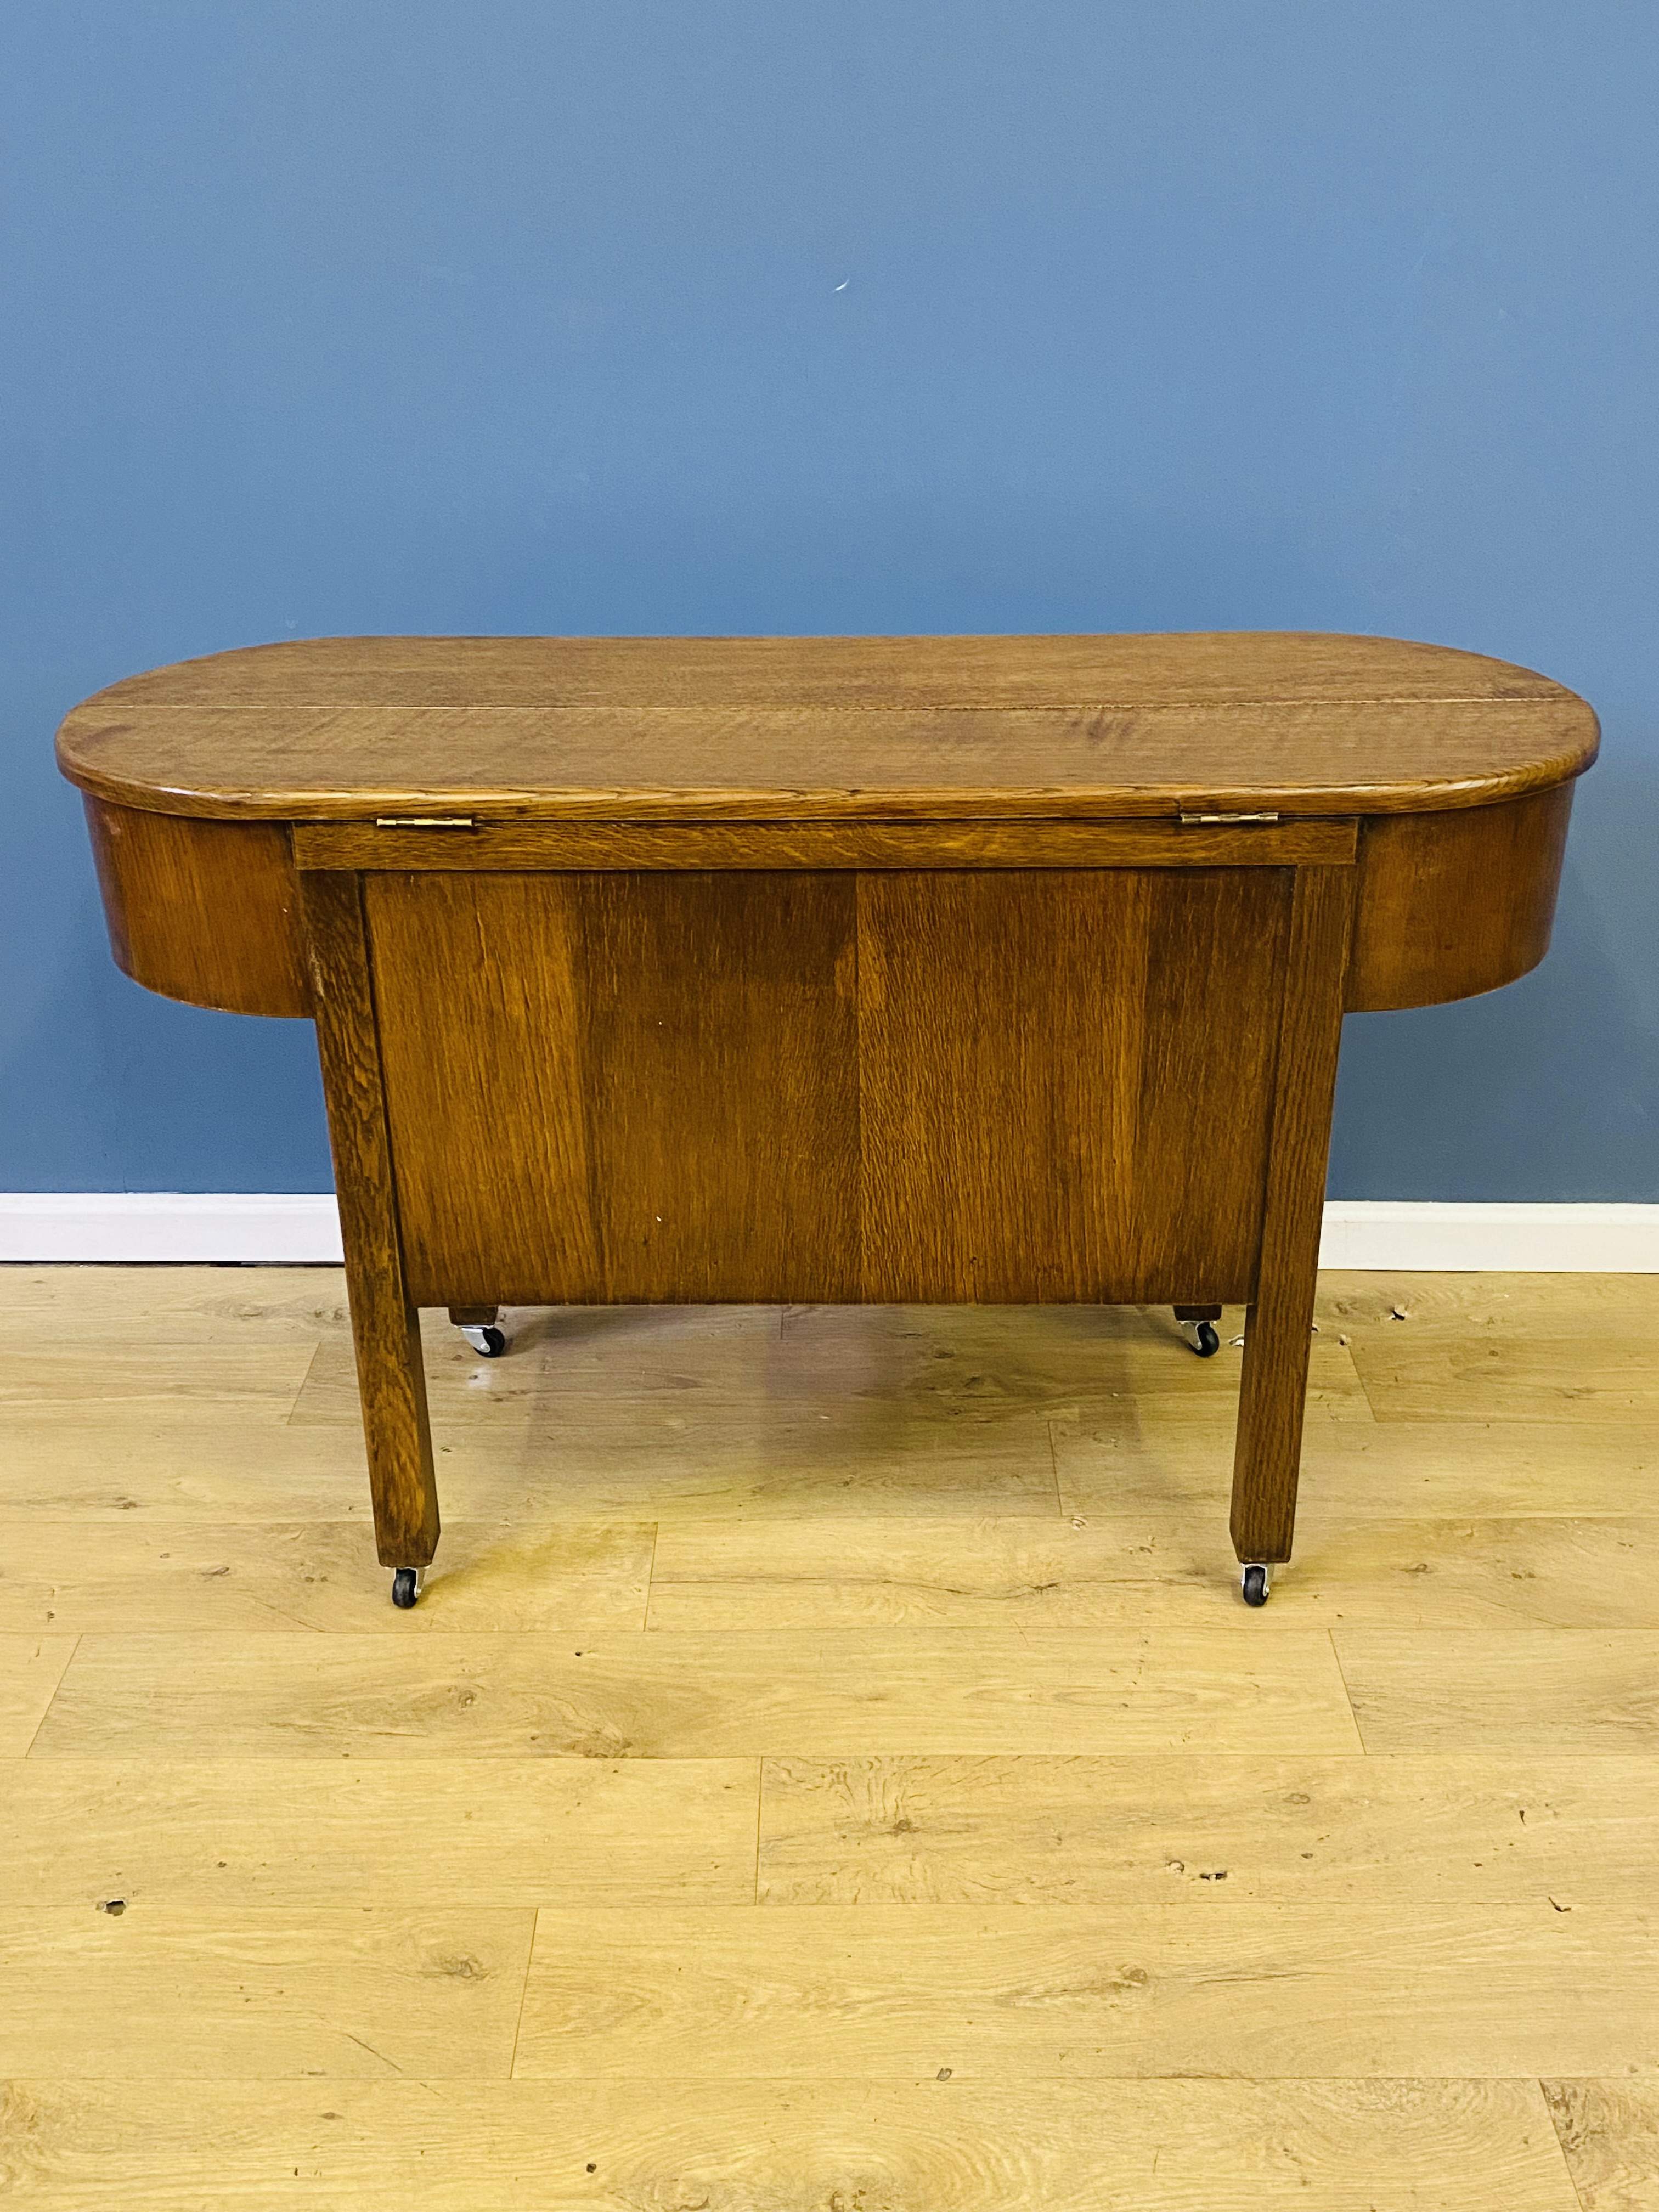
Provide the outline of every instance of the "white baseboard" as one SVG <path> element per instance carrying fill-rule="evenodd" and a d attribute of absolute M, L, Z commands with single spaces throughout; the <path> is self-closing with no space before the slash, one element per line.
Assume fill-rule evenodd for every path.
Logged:
<path fill-rule="evenodd" d="M 33 1263 L 149 1263 L 339 1264 L 342 1253 L 337 1210 L 331 1194 L 0 1194 L 0 1261 Z M 1326 1267 L 1404 1273 L 1440 1271 L 1659 1273 L 1659 1204 L 1594 1204 L 1332 1201 L 1326 1205 L 1320 1263 Z"/>
<path fill-rule="evenodd" d="M 65 1193 L 62 1194 L 0 1194 L 0 1262 L 340 1264 L 342 1250 L 337 1206 L 332 1194 Z"/>
<path fill-rule="evenodd" d="M 1391 1272 L 1538 1272 L 1659 1273 L 1659 1204 L 1384 1201 L 1327 1201 L 1319 1255 L 1322 1267 Z"/>

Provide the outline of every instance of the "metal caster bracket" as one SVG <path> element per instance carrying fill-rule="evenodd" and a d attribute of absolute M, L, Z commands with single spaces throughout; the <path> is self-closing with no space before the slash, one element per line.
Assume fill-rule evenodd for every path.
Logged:
<path fill-rule="evenodd" d="M 1176 1324 L 1185 1341 L 1200 1358 L 1208 1358 L 1215 1355 L 1220 1348 L 1220 1339 L 1215 1325 L 1210 1322 L 1182 1320 Z"/>
<path fill-rule="evenodd" d="M 1271 1571 L 1267 1564 L 1250 1563 L 1243 1565 L 1242 1571 L 1242 1595 L 1246 1604 L 1256 1607 L 1265 1605 L 1270 1594 Z"/>

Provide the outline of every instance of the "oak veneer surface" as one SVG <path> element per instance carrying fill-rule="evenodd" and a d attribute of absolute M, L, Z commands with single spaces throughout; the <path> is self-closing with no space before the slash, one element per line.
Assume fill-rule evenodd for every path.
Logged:
<path fill-rule="evenodd" d="M 1170 814 L 1186 805 L 1310 814 L 1412 811 L 1481 805 L 1571 780 L 1595 757 L 1596 719 L 1583 700 L 1538 673 L 1475 654 L 1403 641 L 1312 634 L 1243 633 L 1137 636 L 685 639 L 365 638 L 283 643 L 222 654 L 126 679 L 76 708 L 59 732 L 59 762 L 69 778 L 98 798 L 172 813 L 301 821 L 412 811 L 494 809 L 510 816 L 963 817 Z"/>
<path fill-rule="evenodd" d="M 1278 1004 L 1289 931 L 1291 871 L 1250 869 L 905 872 L 375 874 L 364 878 L 404 1250 L 416 1304 L 696 1299 L 1079 1300 L 1247 1295 L 1256 1267 L 1275 1062 L 1273 1026 L 1229 1018 L 1236 1006 Z"/>
<path fill-rule="evenodd" d="M 85 810 L 113 954 L 122 971 L 151 991 L 216 1010 L 290 1017 L 309 1016 L 312 1000 L 290 839 L 282 823 L 195 819 L 88 799 Z"/>
<path fill-rule="evenodd" d="M 253 649 L 131 679 L 74 711 L 60 733 L 60 761 L 86 793 L 118 958 L 141 981 L 204 1004 L 315 1015 L 339 1190 L 380 1560 L 402 1572 L 431 1562 L 440 1527 L 417 1308 L 629 1302 L 1248 1302 L 1231 1527 L 1241 1560 L 1290 1557 L 1332 1092 L 1344 1007 L 1424 1004 L 1501 985 L 1546 949 L 1574 780 L 1594 756 L 1595 715 L 1545 677 L 1477 656 L 1391 640 L 1244 634 L 1121 638 L 347 640 Z"/>

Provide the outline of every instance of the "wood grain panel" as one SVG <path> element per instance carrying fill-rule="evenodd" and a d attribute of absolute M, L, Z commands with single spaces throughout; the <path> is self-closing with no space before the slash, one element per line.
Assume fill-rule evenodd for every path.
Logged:
<path fill-rule="evenodd" d="M 858 1284 L 854 878 L 841 874 L 375 876 L 366 881 L 405 1242 L 415 1297 L 423 1304 L 856 1297 Z"/>
<path fill-rule="evenodd" d="M 1352 820 L 1291 821 L 1232 827 L 1172 822 L 773 823 L 504 822 L 463 818 L 446 827 L 364 822 L 295 824 L 295 847 L 301 866 L 321 869 L 490 871 L 508 870 L 702 870 L 1265 866 L 1351 863 L 1358 843 Z"/>
<path fill-rule="evenodd" d="M 835 1914 L 820 1906 L 669 1910 L 647 1919 L 619 1911 L 538 1913 L 514 2074 L 560 2081 L 600 2070 L 614 2076 L 812 2079 L 848 2070 L 983 2080 L 1200 2074 L 1352 2078 L 1457 2073 L 1504 2075 L 1607 2073 L 1659 2034 L 1659 1932 L 1645 1904 L 1426 1905 L 1407 1917 L 1392 1903 L 1254 1903 L 1216 1886 L 1165 1906 L 868 1905 Z"/>
<path fill-rule="evenodd" d="M 585 896 L 584 1036 L 591 1057 L 590 1112 L 602 1136 L 594 1190 L 609 1297 L 683 1300 L 856 1297 L 858 1287 L 855 879 L 845 875 L 785 874 L 648 878 L 599 875 Z"/>
<path fill-rule="evenodd" d="M 1535 968 L 1548 949 L 1575 787 L 1569 783 L 1506 803 L 1445 813 L 1376 818 L 1366 824 L 1363 841 L 1346 1005 L 1350 1011 L 1402 1008 L 1453 1000 L 1499 988 Z"/>
<path fill-rule="evenodd" d="M 1354 1750 L 1358 1740 L 1327 1632 L 1273 1627 L 1263 1637 L 1234 1607 L 1231 1636 L 1164 1628 L 1154 1638 L 1127 1632 L 909 1631 L 819 1634 L 805 1648 L 798 1633 L 403 1634 L 320 1637 L 194 1634 L 83 1636 L 32 1750 L 35 1759 L 162 1755 L 174 1758 L 756 1757 L 791 1747 L 810 1754 L 1227 1748 L 1274 1752 Z"/>
<path fill-rule="evenodd" d="M 1534 673 L 1474 656 L 1395 641 L 1243 634 L 1146 638 L 324 641 L 252 650 L 128 680 L 75 709 L 59 733 L 58 760 L 70 778 L 99 796 L 182 812 L 301 820 L 507 803 L 544 813 L 769 812 L 775 815 L 1169 813 L 1185 802 L 1339 815 L 1473 805 L 1567 781 L 1595 757 L 1595 718 L 1581 700 Z"/>
<path fill-rule="evenodd" d="M 285 2212 L 305 2196 L 340 2212 L 476 2212 L 500 2203 L 503 2175 L 525 2212 L 1580 2212 L 1534 2081 L 959 2081 L 857 2076 L 801 2082 L 607 2081 L 471 2083 L 463 2095 L 437 2094 L 422 2082 L 193 2082 L 178 2088 L 27 2080 L 0 2091 L 0 2163 L 40 2212 Z M 1636 2201 L 1602 2197 L 1583 2212 L 1636 2212 Z"/>
<path fill-rule="evenodd" d="M 866 1297 L 880 1300 L 948 1301 L 1241 1299 L 1254 1288 L 1274 1048 L 1272 1024 L 1241 1012 L 1277 1006 L 1283 977 L 1291 878 L 1287 872 L 1251 871 L 871 875 L 860 879 L 860 1045 L 865 1189 Z"/>
<path fill-rule="evenodd" d="M 276 1017 L 304 1017 L 311 1012 L 311 995 L 292 853 L 286 825 L 271 822 L 230 823 L 122 806 L 88 798 L 85 809 L 112 952 L 118 967 L 133 980 L 161 995 L 210 1008 Z"/>
<path fill-rule="evenodd" d="M 292 640 L 204 656 L 128 678 L 96 696 L 120 705 L 286 704 L 327 710 L 359 704 L 415 707 L 591 705 L 693 706 L 737 702 L 769 708 L 787 705 L 1041 706 L 1104 699 L 1127 703 L 1248 703 L 1276 699 L 1323 704 L 1377 699 L 1407 702 L 1559 699 L 1563 688 L 1538 673 L 1489 656 L 1401 640 L 1315 632 L 804 637 L 358 637 Z"/>
<path fill-rule="evenodd" d="M 1612 1905 L 1649 1893 L 1659 1872 L 1659 1837 L 1650 1812 L 1659 1788 L 1659 1758 L 1364 1756 L 1336 1758 L 768 1759 L 763 1766 L 758 1898 L 763 1904 L 857 1905 L 872 1903 L 1074 1904 L 1131 1908 L 1212 1897 L 1224 1881 L 1228 1900 L 1388 1902 L 1409 1920 L 1425 1903 L 1519 1904 L 1589 1899 Z"/>
<path fill-rule="evenodd" d="M 571 878 L 376 877 L 363 883 L 410 1292 L 418 1305 L 478 1303 L 586 1303 L 607 1294 L 592 1195 L 599 1165 L 590 1158 L 580 977 L 582 886 Z"/>
<path fill-rule="evenodd" d="M 307 2074 L 374 2079 L 407 2074 L 450 2081 L 508 2074 L 533 1915 L 526 1911 L 440 1905 L 422 1913 L 307 1907 L 302 1913 L 133 1905 L 117 1915 L 80 1906 L 0 1909 L 0 2075 L 100 2075 L 127 2078 L 257 2078 Z"/>
<path fill-rule="evenodd" d="M 1474 806 L 1555 787 L 1584 769 L 1595 756 L 1595 719 L 1583 702 L 1547 700 L 1412 703 L 1074 706 L 1051 709 L 847 708 L 404 708 L 136 707 L 106 716 L 94 703 L 76 710 L 60 737 L 60 763 L 85 792 L 138 808 L 164 794 L 167 811 L 215 818 L 295 822 L 481 811 L 557 819 L 1089 819 L 1272 810 L 1285 816 L 1345 817 Z"/>

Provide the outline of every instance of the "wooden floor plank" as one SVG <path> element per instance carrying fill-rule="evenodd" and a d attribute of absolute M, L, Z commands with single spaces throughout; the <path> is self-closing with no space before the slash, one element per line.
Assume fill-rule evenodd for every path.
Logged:
<path fill-rule="evenodd" d="M 1373 1412 L 1378 1422 L 1480 1423 L 1486 1420 L 1571 1419 L 1576 1426 L 1606 1423 L 1653 1431 L 1659 1426 L 1659 1384 L 1644 1347 L 1626 1340 L 1586 1340 L 1581 1334 L 1547 1338 L 1537 1333 L 1468 1334 L 1458 1327 L 1413 1324 L 1374 1348 L 1357 1347 L 1353 1357 Z"/>
<path fill-rule="evenodd" d="M 429 1309 L 420 1316 L 430 1407 L 434 1420 L 515 1428 L 537 1427 L 597 1405 L 603 1413 L 623 1395 L 633 1401 L 759 1399 L 780 1333 L 780 1310 L 775 1307 L 637 1307 L 508 1310 L 501 1316 L 510 1348 L 501 1359 L 482 1360 L 441 1313 Z M 349 1331 L 323 1339 L 293 1415 L 297 1425 L 356 1425 L 359 1396 Z"/>
<path fill-rule="evenodd" d="M 437 1313 L 422 1316 L 433 1419 L 527 1427 L 571 1418 L 592 1401 L 748 1403 L 755 1409 L 808 1401 L 854 1407 L 872 1431 L 898 1424 L 935 1430 L 957 1419 L 1048 1413 L 1069 1406 L 1130 1400 L 1179 1425 L 1231 1427 L 1237 1395 L 1241 1352 L 1230 1335 L 1218 1358 L 1198 1361 L 1182 1342 L 1169 1310 L 1123 1307 L 631 1308 L 512 1310 L 504 1317 L 513 1346 L 506 1358 L 482 1363 Z M 337 1331 L 323 1340 L 293 1414 L 296 1424 L 352 1425 L 358 1416 L 349 1334 Z M 1310 1397 L 1315 1413 L 1370 1422 L 1371 1409 L 1349 1349 L 1322 1333 L 1310 1360 Z M 1237 1336 L 1243 1311 L 1235 1309 L 1227 1327 Z"/>
<path fill-rule="evenodd" d="M 795 1387 L 828 1388 L 934 1406 L 937 1418 L 964 1407 L 1012 1402 L 1051 1409 L 1130 1404 L 1184 1433 L 1218 1427 L 1231 1434 L 1239 1387 L 1243 1309 L 1224 1309 L 1219 1354 L 1205 1361 L 1193 1357 L 1168 1307 L 805 1307 L 785 1309 L 780 1379 Z M 1310 1356 L 1309 1397 L 1316 1418 L 1371 1421 L 1370 1409 L 1349 1350 L 1333 1330 L 1316 1334 Z"/>
<path fill-rule="evenodd" d="M 1433 1275 L 1321 1277 L 1321 1324 L 1346 1337 L 1377 1421 L 1450 1425 L 1570 1419 L 1577 1431 L 1605 1424 L 1659 1434 L 1659 1370 L 1652 1349 L 1659 1322 L 1659 1276 Z"/>
<path fill-rule="evenodd" d="M 0 2094 L 0 2162 L 38 2212 L 285 2212 L 297 2203 L 378 2212 L 489 2212 L 505 2203 L 526 2212 L 1578 2212 L 1535 2082 L 1506 2081 L 958 2082 L 848 2079 L 797 2082 L 437 2083 L 363 2082 L 155 2085 L 138 2100 L 119 2084 L 19 2081 Z"/>
<path fill-rule="evenodd" d="M 383 1629 L 389 1609 L 390 1576 L 377 1562 L 365 1529 L 350 1522 L 214 1524 L 129 1520 L 106 1527 L 93 1545 L 80 1522 L 38 1517 L 7 1527 L 0 1569 L 0 1631 L 46 1627 L 59 1632 L 216 1629 L 258 1632 L 280 1627 L 350 1632 Z M 487 1630 L 642 1626 L 653 1543 L 651 1523 L 461 1523 L 444 1528 L 442 1572 L 434 1576 L 422 1604 L 434 1626 Z"/>
<path fill-rule="evenodd" d="M 159 1416 L 175 1425 L 235 1421 L 264 1425 L 287 1422 L 317 1350 L 314 1342 L 251 1343 L 233 1331 L 179 1348 L 172 1358 L 158 1357 L 153 1330 L 101 1334 L 93 1357 L 82 1345 L 46 1346 L 0 1343 L 0 1410 L 26 1409 L 30 1425 L 39 1427 L 57 1421 L 78 1424 L 94 1408 L 99 1418 L 142 1421 Z"/>
<path fill-rule="evenodd" d="M 349 1342 L 349 1317 L 342 1267 L 248 1267 L 230 1264 L 33 1265 L 0 1265 L 0 1325 L 9 1335 L 35 1330 L 67 1347 L 148 1332 L 159 1355 L 187 1360 L 191 1343 L 205 1334 L 248 1343 L 298 1340 L 313 1346 L 325 1334 L 340 1334 Z"/>
<path fill-rule="evenodd" d="M 1616 2080 L 1547 2081 L 1542 2086 L 1583 2212 L 1659 2212 L 1659 2069 L 1650 2064 L 1639 2071 L 1632 2069 Z"/>
<path fill-rule="evenodd" d="M 769 1759 L 763 1765 L 758 1897 L 764 1904 L 980 1903 L 1146 1906 L 1225 1884 L 1230 1900 L 1394 1902 L 1408 1917 L 1423 1903 L 1616 1903 L 1659 1888 L 1659 1758 L 1229 1758 Z"/>
<path fill-rule="evenodd" d="M 368 1909 L 281 1912 L 134 1905 L 124 1909 L 0 1907 L 0 2075 L 251 2079 L 302 2075 L 472 2080 L 508 2074 L 534 1914 L 443 1905 L 416 1914 Z"/>
<path fill-rule="evenodd" d="M 980 2079 L 1224 2074 L 1241 2076 L 1609 2074 L 1650 2050 L 1659 2029 L 1659 1934 L 1645 1901 L 1635 1905 L 1426 1905 L 1407 1918 L 1389 1905 L 1237 1902 L 1216 1886 L 1166 1906 L 870 1905 L 837 1914 L 820 1906 L 681 1911 L 539 1913 L 514 2069 L 519 2077 L 750 2075 L 810 2079 L 821 2074 L 936 2072 Z"/>
<path fill-rule="evenodd" d="M 651 1628 L 825 1628 L 870 1625 L 1100 1626 L 1205 1624 L 1241 1602 L 1224 1522 L 1168 1514 L 1127 1518 L 1077 1515 L 1054 1522 L 995 1519 L 896 1528 L 887 1520 L 726 1523 L 665 1520 L 659 1530 L 650 1595 Z M 1316 1502 L 1303 1513 L 1295 1560 L 1275 1573 L 1273 1610 L 1335 1621 L 1445 1628 L 1519 1625 L 1659 1627 L 1659 1513 L 1586 1519 L 1350 1519 Z"/>
<path fill-rule="evenodd" d="M 8 1547 L 38 1519 L 70 1518 L 82 1527 L 146 1518 L 165 1521 L 281 1522 L 356 1520 L 372 1526 L 362 1434 L 240 1423 L 222 1412 L 217 1419 L 172 1421 L 161 1415 L 135 1422 L 87 1407 L 76 1422 L 33 1415 L 27 1407 L 6 1417 L 7 1452 L 0 1458 L 0 1542 Z"/>
<path fill-rule="evenodd" d="M 0 1759 L 21 1758 L 33 1741 L 76 1648 L 76 1638 L 69 1634 L 0 1633 Z"/>
<path fill-rule="evenodd" d="M 1194 1360 L 1162 1310 L 646 1309 L 509 1313 L 510 1357 L 480 1362 L 439 1313 L 423 1316 L 446 1535 L 420 1607 L 393 1613 L 374 1557 L 343 1280 L 337 1269 L 6 1269 L 0 1551 L 0 2066 L 26 2075 L 0 2100 L 0 2185 L 54 2212 L 398 2205 L 730 2212 L 1203 2212 L 1293 2204 L 1339 2212 L 1659 2212 L 1653 1894 L 1659 1796 L 1659 1279 L 1349 1274 L 1321 1279 L 1297 1554 L 1263 1614 L 1238 1604 L 1224 1524 L 1239 1348 Z"/>
<path fill-rule="evenodd" d="M 682 1517 L 891 1516 L 1056 1516 L 1057 1504 L 1049 1423 L 1038 1413 L 1013 1419 L 965 1417 L 940 1433 L 887 1421 L 874 1430 L 847 1403 L 697 1405 L 693 1414 L 672 1401 L 644 1407 L 623 1399 L 611 1407 L 590 1401 L 581 1422 L 550 1415 L 545 1426 L 434 1425 L 434 1450 L 445 1522 L 499 1522 L 528 1528 L 557 1520 L 653 1519 L 665 1507 Z M 156 1416 L 129 1426 L 119 1412 L 101 1420 L 7 1416 L 8 1455 L 0 1458 L 0 1529 L 42 1515 L 107 1522 L 131 1516 L 216 1523 L 370 1519 L 362 1431 L 342 1425 L 264 1427 L 193 1416 L 174 1424 Z"/>
<path fill-rule="evenodd" d="M 1298 1506 L 1298 1549 L 1313 1516 L 1328 1513 L 1352 1519 L 1573 1517 L 1651 1513 L 1659 1493 L 1659 1429 L 1556 1419 L 1379 1423 L 1310 1421 L 1304 1434 Z M 1219 1510 L 1224 1520 L 1231 1480 L 1231 1439 L 1224 1431 L 1190 1439 L 1147 1422 L 1135 1408 L 1110 1420 L 1074 1411 L 1050 1422 L 1061 1506 L 1067 1515 L 1183 1514 L 1199 1528 Z"/>
<path fill-rule="evenodd" d="M 1659 1277 L 1653 1274 L 1558 1274 L 1513 1267 L 1498 1270 L 1411 1270 L 1401 1267 L 1321 1267 L 1314 1319 L 1358 1343 L 1377 1333 L 1389 1337 L 1398 1317 L 1477 1329 L 1500 1328 L 1520 1334 L 1539 1328 L 1547 1335 L 1607 1336 L 1635 1325 L 1646 1333 L 1659 1317 Z"/>
<path fill-rule="evenodd" d="M 398 1903 L 409 1907 L 629 1905 L 642 1911 L 663 1903 L 753 1904 L 758 1769 L 756 1760 L 459 1759 L 423 1762 L 416 1781 L 390 1761 L 282 1763 L 219 1759 L 185 1763 L 135 1760 L 19 1760 L 0 1769 L 0 1897 L 14 1906 L 93 1905 L 118 1895 L 134 1904 L 196 1907 L 331 1907 Z"/>
<path fill-rule="evenodd" d="M 1474 1753 L 1650 1753 L 1659 1750 L 1659 1634 L 1648 1631 L 1571 1629 L 1411 1632 L 1342 1626 L 1334 1631 L 1335 1644 L 1368 1751 Z"/>
<path fill-rule="evenodd" d="M 416 1609 L 386 1633 L 339 1636 L 165 1634 L 83 1637 L 33 1744 L 34 1757 L 435 1758 L 462 1756 L 748 1757 L 793 1750 L 812 1755 L 1179 1748 L 1343 1751 L 1358 1744 L 1328 1634 L 1279 1627 L 1239 1607 L 1231 1632 L 977 1631 L 735 1634 L 455 1635 L 434 1632 Z"/>

